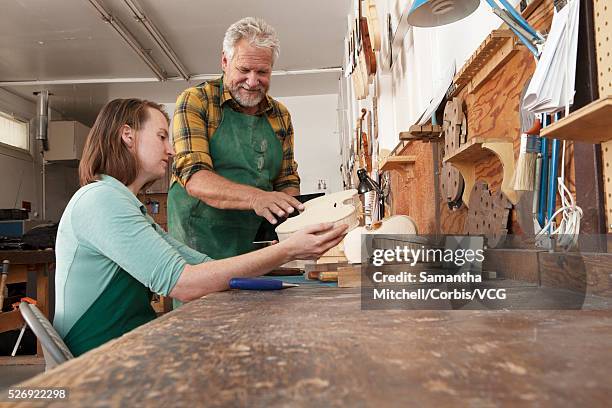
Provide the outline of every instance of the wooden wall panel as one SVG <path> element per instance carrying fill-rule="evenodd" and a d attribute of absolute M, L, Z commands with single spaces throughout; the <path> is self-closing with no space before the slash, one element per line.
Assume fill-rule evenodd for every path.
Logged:
<path fill-rule="evenodd" d="M 468 138 L 477 137 L 507 139 L 513 142 L 515 159 L 519 158 L 520 128 L 519 100 L 523 88 L 535 70 L 535 59 L 527 49 L 523 48 L 517 53 L 476 92 L 467 95 L 467 87 L 458 94 L 465 100 L 468 125 Z M 414 179 L 408 180 L 396 172 L 392 177 L 392 186 L 394 194 L 394 214 L 407 214 L 414 218 L 418 225 L 421 233 L 435 232 L 435 214 L 433 202 L 434 197 L 433 188 L 432 149 L 427 143 L 413 142 L 396 154 L 417 155 L 418 159 L 415 166 Z M 476 162 L 476 180 L 485 180 L 493 192 L 499 190 L 502 182 L 502 165 L 495 155 L 491 154 Z M 441 232 L 447 234 L 463 234 L 467 211 L 464 204 L 460 209 L 449 209 L 444 199 L 440 197 L 440 220 Z M 553 0 L 544 0 L 528 19 L 533 26 L 544 32 L 548 31 L 553 17 Z M 572 192 L 575 193 L 575 180 L 573 162 L 573 145 L 569 142 L 566 153 L 566 183 Z M 510 234 L 521 234 L 516 209 L 511 211 Z"/>
<path fill-rule="evenodd" d="M 594 0 L 594 15 L 596 46 L 599 93 L 600 98 L 605 96 L 612 95 L 612 23 L 612 5 L 609 0 Z M 612 140 L 602 144 L 602 155 L 604 178 L 604 192 L 608 232 L 612 234 Z"/>
<path fill-rule="evenodd" d="M 533 73 L 535 68 L 533 57 L 528 51 L 523 49 L 514 56 L 482 87 L 472 94 L 462 95 L 466 103 L 468 126 L 468 137 L 500 138 L 513 139 L 519 130 L 519 120 L 518 101 L 524 85 Z"/>
<path fill-rule="evenodd" d="M 467 217 L 467 207 L 464 205 L 457 209 L 449 209 L 445 201 L 443 199 L 441 205 L 441 230 L 443 234 L 463 234 L 464 232 L 465 221 Z"/>
<path fill-rule="evenodd" d="M 401 171 L 392 170 L 393 214 L 402 214 L 411 216 L 417 224 L 418 230 L 420 234 L 431 234 L 435 233 L 435 198 L 433 174 L 433 164 L 432 147 L 430 143 L 416 142 L 410 142 L 402 150 L 397 152 L 398 155 L 414 155 L 418 157 L 411 174 Z"/>

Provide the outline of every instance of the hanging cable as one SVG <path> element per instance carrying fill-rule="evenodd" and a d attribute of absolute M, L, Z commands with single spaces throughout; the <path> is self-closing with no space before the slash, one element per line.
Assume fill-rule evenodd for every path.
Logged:
<path fill-rule="evenodd" d="M 561 206 L 550 218 L 544 227 L 540 230 L 536 236 L 536 240 L 548 234 L 551 236 L 555 235 L 559 246 L 567 250 L 577 245 L 580 228 L 580 224 L 583 213 L 582 209 L 577 205 L 574 198 L 565 183 L 565 164 L 566 142 L 564 139 L 562 149 L 561 171 L 557 181 L 558 193 L 561 199 Z M 565 100 L 565 117 L 569 116 L 571 94 L 569 82 L 570 62 L 570 54 L 569 50 L 571 29 L 567 29 L 565 33 L 566 45 L 566 51 Z M 576 0 L 569 0 L 565 7 L 578 7 Z M 560 213 L 562 216 L 559 226 L 555 229 L 555 219 Z M 579 24 L 576 20 L 575 24 Z"/>

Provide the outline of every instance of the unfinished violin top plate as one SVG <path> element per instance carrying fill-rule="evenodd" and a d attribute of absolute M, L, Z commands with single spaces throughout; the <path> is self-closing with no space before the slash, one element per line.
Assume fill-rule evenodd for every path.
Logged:
<path fill-rule="evenodd" d="M 290 218 L 275 229 L 280 241 L 286 239 L 293 233 L 314 224 L 329 222 L 333 222 L 335 226 L 342 224 L 348 224 L 350 230 L 359 225 L 359 201 L 357 189 L 352 189 L 318 197 L 309 201 L 304 204 L 305 209 L 300 215 Z"/>

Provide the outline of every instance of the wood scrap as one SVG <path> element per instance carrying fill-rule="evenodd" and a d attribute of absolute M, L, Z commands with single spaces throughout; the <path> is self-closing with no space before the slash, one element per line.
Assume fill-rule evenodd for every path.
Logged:
<path fill-rule="evenodd" d="M 324 282 L 337 282 L 338 280 L 338 271 L 325 271 L 323 272 L 319 272 L 318 280 Z"/>
<path fill-rule="evenodd" d="M 268 276 L 298 276 L 303 274 L 304 270 L 301 268 L 286 268 L 280 267 L 271 271 L 266 274 Z"/>
<path fill-rule="evenodd" d="M 361 265 L 353 265 L 351 266 L 338 268 L 337 272 L 338 276 L 338 287 L 345 288 L 352 288 L 361 286 Z"/>
<path fill-rule="evenodd" d="M 319 278 L 320 271 L 311 271 L 306 274 L 306 278 L 310 280 L 318 280 Z"/>
<path fill-rule="evenodd" d="M 347 262 L 347 258 L 344 256 L 322 256 L 315 262 L 318 264 L 334 264 L 343 262 Z"/>
<path fill-rule="evenodd" d="M 338 268 L 349 266 L 349 265 L 345 260 L 344 262 L 334 263 L 312 264 L 307 264 L 305 267 L 305 278 L 313 280 L 317 280 L 321 272 L 337 271 Z"/>
<path fill-rule="evenodd" d="M 436 142 L 441 141 L 442 131 L 443 130 L 441 125 L 426 124 L 426 125 L 411 125 L 408 132 L 400 132 L 400 140 L 419 140 L 425 142 Z"/>

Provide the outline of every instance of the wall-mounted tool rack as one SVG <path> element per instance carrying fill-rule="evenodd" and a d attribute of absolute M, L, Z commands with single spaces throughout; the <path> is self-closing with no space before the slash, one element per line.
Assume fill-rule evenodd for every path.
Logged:
<path fill-rule="evenodd" d="M 511 30 L 501 29 L 493 30 L 455 76 L 454 81 L 454 87 L 448 96 L 456 96 L 467 86 L 467 93 L 471 93 L 477 90 L 503 65 L 522 48 L 517 42 Z"/>

